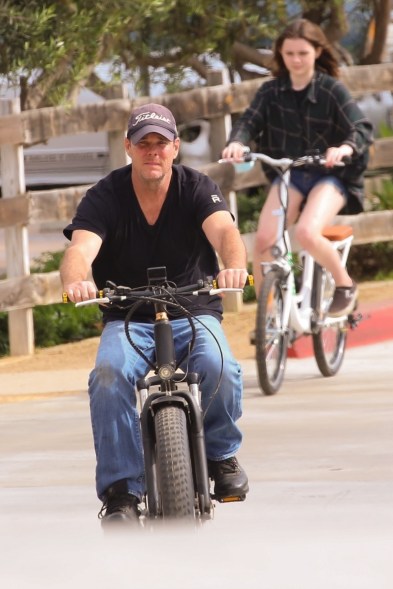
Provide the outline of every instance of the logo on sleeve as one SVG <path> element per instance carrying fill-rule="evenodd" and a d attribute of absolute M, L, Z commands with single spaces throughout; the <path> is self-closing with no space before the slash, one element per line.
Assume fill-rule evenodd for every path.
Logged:
<path fill-rule="evenodd" d="M 212 193 L 211 198 L 214 204 L 215 203 L 221 202 L 221 200 L 220 196 L 216 195 L 217 194 L 213 194 Z"/>

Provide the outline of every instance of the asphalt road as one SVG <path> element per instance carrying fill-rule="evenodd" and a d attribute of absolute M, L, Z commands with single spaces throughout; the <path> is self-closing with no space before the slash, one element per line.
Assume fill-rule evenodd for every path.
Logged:
<path fill-rule="evenodd" d="M 244 413 L 241 423 L 245 439 L 239 457 L 250 476 L 250 492 L 245 503 L 216 506 L 214 520 L 195 531 L 181 528 L 135 529 L 124 535 L 103 535 L 97 516 L 100 505 L 94 491 L 94 455 L 91 436 L 85 372 L 77 370 L 71 383 L 62 382 L 57 372 L 46 376 L 66 394 L 41 399 L 35 395 L 14 398 L 0 405 L 0 585 L 8 589 L 117 588 L 206 589 L 222 587 L 232 589 L 391 589 L 393 578 L 391 551 L 393 532 L 393 431 L 392 370 L 393 340 L 348 350 L 342 372 L 331 380 L 320 377 L 313 359 L 289 359 L 285 383 L 278 395 L 263 397 L 257 388 L 254 361 L 243 362 L 245 384 Z M 32 373 L 37 390 L 45 391 L 45 381 Z"/>

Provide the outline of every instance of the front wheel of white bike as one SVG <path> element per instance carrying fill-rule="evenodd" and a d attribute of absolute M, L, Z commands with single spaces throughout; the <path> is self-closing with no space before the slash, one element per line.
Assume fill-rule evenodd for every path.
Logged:
<path fill-rule="evenodd" d="M 283 323 L 283 315 L 284 299 L 282 273 L 277 270 L 271 270 L 264 277 L 257 304 L 256 328 L 255 333 L 256 355 L 259 383 L 264 394 L 271 395 L 278 391 L 282 383 L 284 376 L 287 356 L 288 340 L 288 332 Z"/>
<path fill-rule="evenodd" d="M 339 321 L 330 322 L 327 317 L 327 312 L 333 292 L 331 279 L 325 269 L 316 264 L 314 272 L 313 289 L 313 305 L 317 318 L 317 329 L 312 335 L 314 355 L 318 367 L 321 373 L 325 377 L 330 377 L 335 375 L 339 370 L 343 361 L 346 347 L 348 324 L 348 318 L 346 317 Z"/>

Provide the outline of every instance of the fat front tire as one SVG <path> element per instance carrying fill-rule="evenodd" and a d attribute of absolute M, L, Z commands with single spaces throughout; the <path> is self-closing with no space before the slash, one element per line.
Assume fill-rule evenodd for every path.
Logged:
<path fill-rule="evenodd" d="M 272 269 L 264 277 L 257 303 L 256 328 L 255 333 L 256 357 L 259 382 L 262 392 L 267 395 L 273 395 L 278 391 L 283 381 L 286 364 L 288 344 L 288 332 L 283 323 L 283 315 L 284 299 L 282 273 Z"/>
<path fill-rule="evenodd" d="M 181 407 L 173 405 L 161 408 L 155 416 L 155 426 L 158 485 L 163 518 L 195 518 L 195 499 L 194 486 L 187 428 L 186 415 Z"/>
<path fill-rule="evenodd" d="M 324 377 L 330 377 L 335 375 L 339 370 L 343 362 L 347 342 L 348 318 L 338 321 L 330 319 L 327 315 L 328 308 L 334 291 L 334 285 L 331 277 L 325 269 L 316 264 L 314 272 L 313 289 L 313 306 L 317 319 L 317 326 L 312 336 L 314 356 L 320 372 Z"/>

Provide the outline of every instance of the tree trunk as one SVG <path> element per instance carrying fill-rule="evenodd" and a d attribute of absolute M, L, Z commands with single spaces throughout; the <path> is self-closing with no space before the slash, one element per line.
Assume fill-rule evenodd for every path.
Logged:
<path fill-rule="evenodd" d="M 388 28 L 390 21 L 390 0 L 374 0 L 374 17 L 370 25 L 369 32 L 371 47 L 369 53 L 365 55 L 365 57 L 361 59 L 360 64 L 365 65 L 381 63 L 383 60 L 383 55 L 386 43 Z"/>

